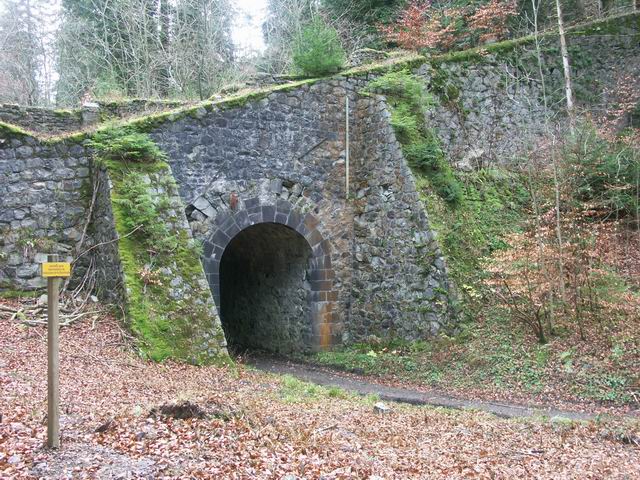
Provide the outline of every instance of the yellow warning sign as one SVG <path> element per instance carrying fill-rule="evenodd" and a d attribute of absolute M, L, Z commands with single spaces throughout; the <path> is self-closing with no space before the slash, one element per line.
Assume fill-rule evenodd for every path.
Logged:
<path fill-rule="evenodd" d="M 47 277 L 69 277 L 71 272 L 71 264 L 67 262 L 47 262 L 42 264 L 42 276 L 46 278 Z"/>

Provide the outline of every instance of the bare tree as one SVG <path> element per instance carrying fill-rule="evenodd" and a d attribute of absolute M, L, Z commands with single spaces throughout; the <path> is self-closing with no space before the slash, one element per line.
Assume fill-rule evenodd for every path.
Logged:
<path fill-rule="evenodd" d="M 555 0 L 557 14 L 558 30 L 563 67 L 565 92 L 567 112 L 569 118 L 571 131 L 573 131 L 575 124 L 575 112 L 570 65 L 569 55 L 567 47 L 565 31 L 564 26 L 562 9 L 560 0 Z"/>
<path fill-rule="evenodd" d="M 59 36 L 60 62 L 60 100 L 65 103 L 74 103 L 88 91 L 94 96 L 158 97 L 206 98 L 216 90 L 233 60 L 233 47 L 230 36 L 232 10 L 227 0 L 121 0 L 117 1 L 99 0 L 85 0 L 77 4 L 71 1 L 65 10 L 63 23 Z"/>
<path fill-rule="evenodd" d="M 50 78 L 47 74 L 48 62 L 47 53 L 40 15 L 43 10 L 43 2 L 36 0 L 6 0 L 5 5 L 5 10 L 0 17 L 0 60 L 1 67 L 0 72 L 0 102 L 8 102 L 29 105 L 38 105 L 46 102 Z"/>

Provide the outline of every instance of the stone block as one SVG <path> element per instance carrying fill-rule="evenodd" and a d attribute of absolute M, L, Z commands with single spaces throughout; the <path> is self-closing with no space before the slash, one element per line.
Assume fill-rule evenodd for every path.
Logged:
<path fill-rule="evenodd" d="M 262 221 L 265 222 L 274 222 L 275 220 L 275 207 L 268 205 L 263 205 L 262 208 Z"/>
<path fill-rule="evenodd" d="M 196 198 L 194 202 L 192 204 L 195 208 L 203 212 L 208 209 L 211 208 L 211 205 L 207 199 L 201 196 L 197 198 Z"/>

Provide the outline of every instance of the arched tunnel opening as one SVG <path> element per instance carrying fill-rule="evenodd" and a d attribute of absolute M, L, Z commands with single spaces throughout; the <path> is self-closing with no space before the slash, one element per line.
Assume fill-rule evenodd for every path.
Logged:
<path fill-rule="evenodd" d="M 272 223 L 263 223 L 248 227 L 237 234 L 226 246 L 220 262 L 220 312 L 222 324 L 231 353 L 241 353 L 251 349 L 283 354 L 305 350 L 309 344 L 311 333 L 310 297 L 311 293 L 310 276 L 311 249 L 305 238 L 294 230 L 284 225 Z"/>

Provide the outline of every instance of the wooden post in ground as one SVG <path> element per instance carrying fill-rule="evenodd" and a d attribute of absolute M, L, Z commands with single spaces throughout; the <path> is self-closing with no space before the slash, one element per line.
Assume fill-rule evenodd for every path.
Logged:
<path fill-rule="evenodd" d="M 47 294 L 47 317 L 48 333 L 47 337 L 48 359 L 48 403 L 47 426 L 47 445 L 51 448 L 60 448 L 59 421 L 59 288 L 62 277 L 48 277 Z M 57 255 L 48 255 L 48 262 L 58 262 L 59 260 Z"/>

